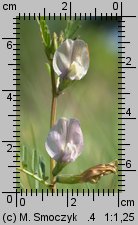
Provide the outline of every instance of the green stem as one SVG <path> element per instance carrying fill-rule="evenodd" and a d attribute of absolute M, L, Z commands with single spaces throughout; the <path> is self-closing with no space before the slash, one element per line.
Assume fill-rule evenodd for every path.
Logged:
<path fill-rule="evenodd" d="M 52 128 L 56 121 L 56 116 L 57 100 L 57 96 L 56 85 L 55 74 L 53 68 L 52 61 L 50 61 L 51 72 L 51 76 L 52 92 L 52 96 L 51 111 L 50 124 L 50 128 Z M 53 189 L 53 192 L 56 192 L 56 189 L 55 178 L 52 173 L 53 170 L 55 166 L 55 159 L 54 161 L 51 157 L 50 160 L 50 180 L 51 184 L 53 184 L 52 188 L 50 189 Z"/>
<path fill-rule="evenodd" d="M 17 170 L 22 172 L 32 177 L 36 180 L 43 184 L 47 187 L 51 187 L 52 185 L 48 183 L 41 178 L 37 176 L 37 175 L 32 173 L 29 171 L 23 168 L 17 168 Z"/>

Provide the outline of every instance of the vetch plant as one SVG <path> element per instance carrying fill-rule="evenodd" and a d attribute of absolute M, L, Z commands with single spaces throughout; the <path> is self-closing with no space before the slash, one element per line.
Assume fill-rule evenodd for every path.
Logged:
<path fill-rule="evenodd" d="M 76 160 L 85 149 L 82 130 L 81 131 L 80 122 L 75 118 L 70 118 L 70 119 L 62 117 L 57 120 L 56 115 L 57 103 L 57 99 L 64 90 L 72 84 L 82 79 L 87 73 L 89 66 L 90 61 L 89 56 L 89 52 L 87 43 L 86 42 L 73 36 L 79 27 L 78 25 L 76 26 L 72 21 L 68 21 L 65 31 L 60 33 L 59 38 L 56 33 L 51 34 L 45 20 L 43 18 L 37 19 L 40 29 L 45 52 L 47 57 L 48 63 L 47 61 L 46 66 L 51 77 L 52 94 L 50 120 L 50 129 L 48 135 L 46 139 L 45 146 L 46 150 L 50 157 L 50 177 L 46 173 L 46 167 L 45 162 L 41 156 L 37 161 L 37 153 L 35 149 L 32 158 L 32 172 L 27 170 L 27 165 L 25 161 L 25 148 L 23 148 L 22 165 L 19 169 L 21 171 L 32 177 L 37 181 L 41 183 L 55 192 L 57 183 L 63 183 L 69 184 L 80 183 L 84 183 L 88 182 L 92 184 L 98 182 L 102 176 L 107 175 L 111 173 L 117 173 L 117 162 L 116 160 L 110 163 L 97 165 L 85 170 L 84 172 L 76 175 L 64 175 L 59 174 L 68 164 L 76 161 Z"/>

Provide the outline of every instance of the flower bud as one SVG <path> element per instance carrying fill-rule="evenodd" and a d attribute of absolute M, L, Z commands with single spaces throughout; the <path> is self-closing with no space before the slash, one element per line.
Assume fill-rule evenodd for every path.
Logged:
<path fill-rule="evenodd" d="M 63 43 L 64 39 L 64 33 L 61 31 L 59 38 L 59 44 L 61 45 Z"/>
<path fill-rule="evenodd" d="M 52 44 L 54 52 L 57 50 L 58 46 L 58 38 L 56 33 L 54 31 L 53 35 Z"/>

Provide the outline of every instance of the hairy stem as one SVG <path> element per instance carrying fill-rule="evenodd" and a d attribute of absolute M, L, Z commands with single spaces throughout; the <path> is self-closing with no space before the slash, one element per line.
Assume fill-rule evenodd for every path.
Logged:
<path fill-rule="evenodd" d="M 41 178 L 37 176 L 37 175 L 32 173 L 29 171 L 25 169 L 20 167 L 21 168 L 17 168 L 17 170 L 22 172 L 32 177 L 36 180 L 43 184 L 47 187 L 51 187 L 52 185 L 48 183 Z"/>
<path fill-rule="evenodd" d="M 55 76 L 53 68 L 52 61 L 50 62 L 51 72 L 51 76 L 52 92 L 52 96 L 51 111 L 50 124 L 50 128 L 52 128 L 56 121 L 56 116 L 57 100 L 56 85 L 56 83 Z M 55 166 L 55 159 L 54 161 L 51 157 L 50 159 L 50 178 L 51 184 L 53 184 L 52 188 L 50 189 L 53 189 L 53 192 L 56 192 L 56 188 L 55 179 L 57 179 L 53 176 L 52 172 Z"/>

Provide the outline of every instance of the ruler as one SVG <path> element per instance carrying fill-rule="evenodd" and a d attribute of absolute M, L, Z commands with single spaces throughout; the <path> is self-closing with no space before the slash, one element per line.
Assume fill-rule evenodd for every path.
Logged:
<path fill-rule="evenodd" d="M 58 222 L 82 224 L 98 224 L 102 221 L 102 224 L 112 223 L 121 224 L 125 223 L 130 224 L 137 224 L 138 221 L 136 211 L 136 199 L 137 155 L 137 143 L 136 138 L 137 118 L 137 78 L 136 74 L 137 68 L 136 57 L 137 51 L 137 33 L 136 26 L 137 22 L 136 11 L 137 6 L 136 1 L 104 1 L 88 1 L 83 2 L 77 1 L 59 1 L 56 3 L 52 0 L 46 4 L 45 1 L 37 2 L 29 1 L 27 4 L 21 1 L 7 2 L 2 0 L 0 4 L 1 32 L 0 39 L 1 53 L 1 73 L 0 77 L 1 103 L 1 126 L 0 130 L 1 144 L 1 195 L 1 224 L 8 223 L 13 223 L 18 224 L 22 222 L 26 224 L 43 223 L 41 224 L 50 223 L 57 224 Z M 20 173 L 17 168 L 20 168 L 20 153 L 21 143 L 20 139 L 21 127 L 21 100 L 22 96 L 20 87 L 22 82 L 20 70 L 21 48 L 20 37 L 21 19 L 28 22 L 36 19 L 36 15 L 40 20 L 41 16 L 50 21 L 63 20 L 72 20 L 97 21 L 100 23 L 103 21 L 111 22 L 116 21 L 118 28 L 117 34 L 118 38 L 118 44 L 117 83 L 118 94 L 117 98 L 118 108 L 118 166 L 118 186 L 117 190 L 113 189 L 84 189 L 80 192 L 76 189 L 65 190 L 65 189 L 60 190 L 57 189 L 56 193 L 42 190 L 39 193 L 38 189 L 24 190 L 20 188 Z"/>

